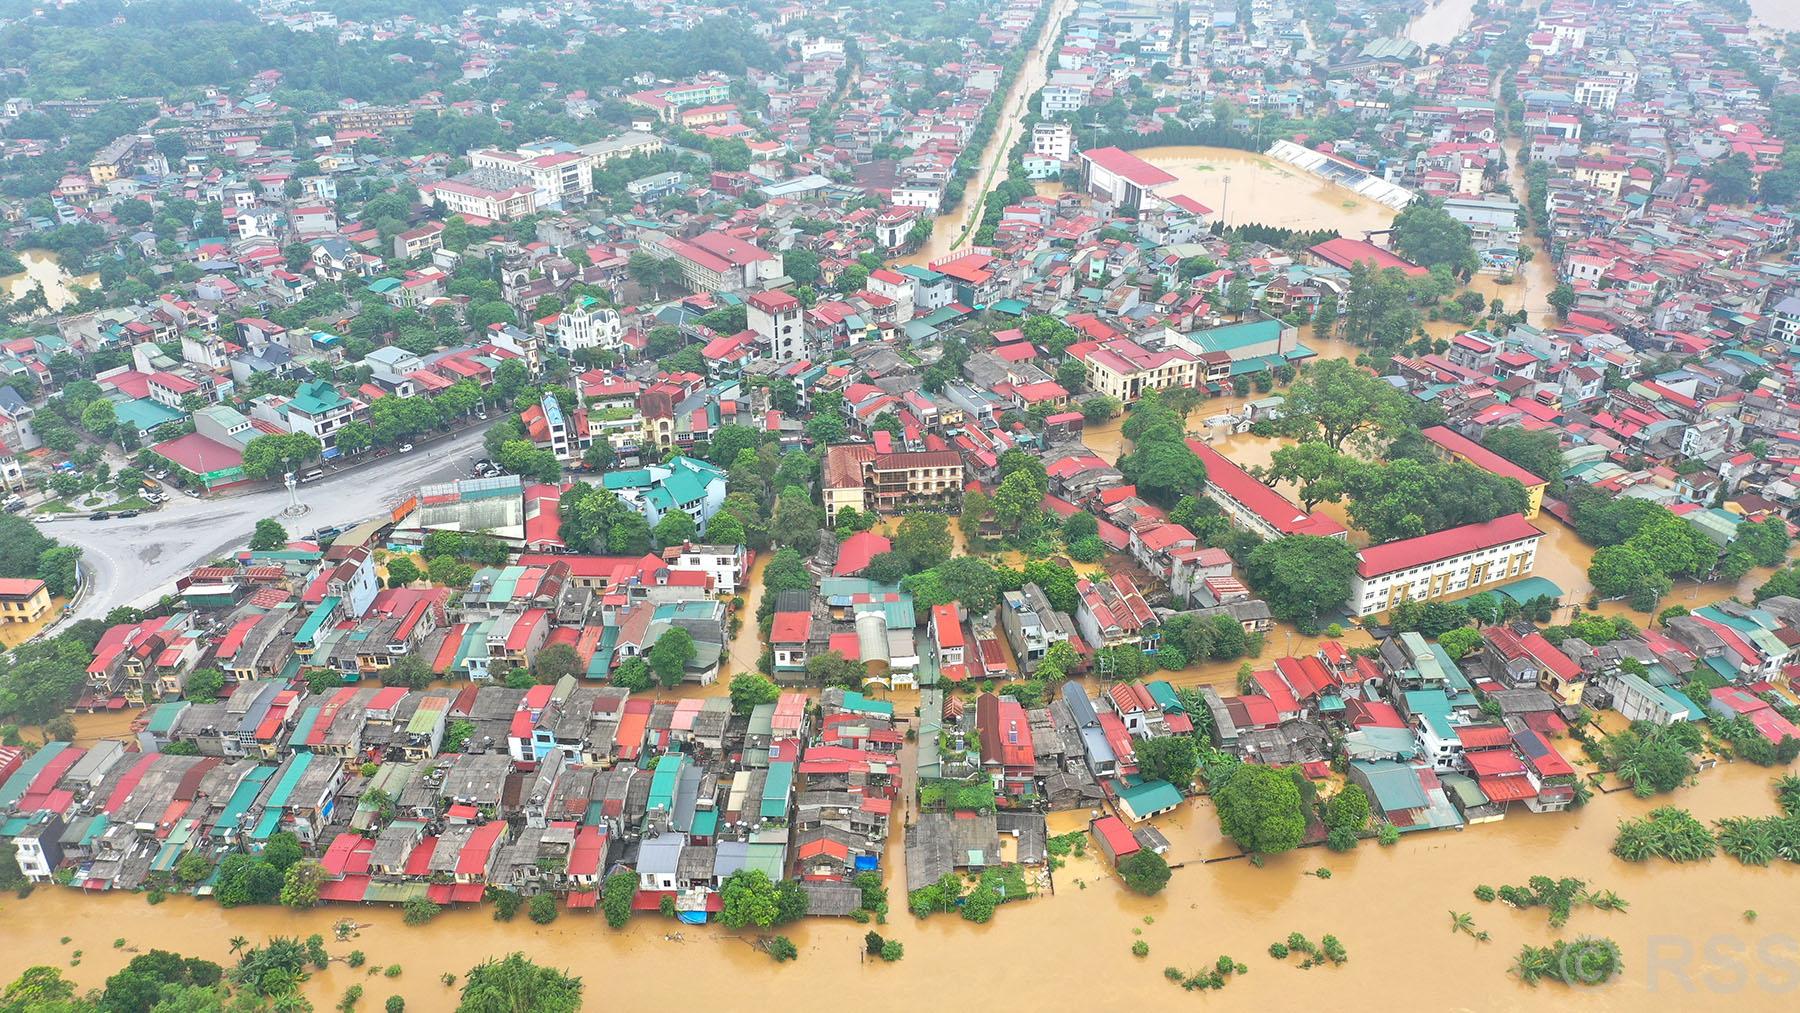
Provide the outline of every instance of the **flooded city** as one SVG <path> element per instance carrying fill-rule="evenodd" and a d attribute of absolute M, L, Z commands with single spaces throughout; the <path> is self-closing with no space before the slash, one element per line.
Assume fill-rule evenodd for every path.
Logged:
<path fill-rule="evenodd" d="M 1087 0 L 383 4 L 157 0 L 152 4 L 9 4 L 0 23 L 0 252 L 22 264 L 0 287 L 0 1013 L 284 1008 L 492 1013 L 683 1008 L 1145 1010 L 1795 1010 L 1800 981 L 1800 339 L 1800 52 L 1800 0 L 1369 0 L 1352 4 Z M 155 948 L 238 971 L 157 1004 L 108 977 Z M 515 951 L 584 983 L 556 1004 L 518 977 L 484 998 L 460 992 L 471 967 Z M 272 937 L 324 940 L 299 975 L 239 958 Z M 1563 945 L 1616 947 L 1618 974 L 1577 982 Z M 1147 394 L 1175 387 L 1199 399 L 1183 417 Z M 1684 832 L 1649 824 L 1664 806 L 1692 814 Z M 930 238 L 897 257 L 921 215 Z"/>
<path fill-rule="evenodd" d="M 1388 849 L 1369 841 L 1348 855 L 1309 848 L 1270 858 L 1261 869 L 1233 856 L 1205 799 L 1157 821 L 1171 843 L 1172 881 L 1158 898 L 1132 896 L 1095 859 L 1073 859 L 1055 873 L 1055 894 L 1003 906 L 987 926 L 941 916 L 921 923 L 902 911 L 877 928 L 906 944 L 906 960 L 891 966 L 861 960 L 863 926 L 810 920 L 785 929 L 800 949 L 797 965 L 776 965 L 744 934 L 642 916 L 617 933 L 591 913 L 567 913 L 550 926 L 494 922 L 485 908 L 450 911 L 426 926 L 405 926 L 394 908 L 330 908 L 301 913 L 275 908 L 222 909 L 210 902 L 175 896 L 152 908 L 141 895 L 92 895 L 42 888 L 26 899 L 7 899 L 0 923 L 0 972 L 10 975 L 33 963 L 56 965 L 80 983 L 96 984 L 140 950 L 175 945 L 188 954 L 227 962 L 232 937 L 323 934 L 335 958 L 361 949 L 371 965 L 401 965 L 400 977 L 373 981 L 369 988 L 404 995 L 410 1008 L 446 1009 L 452 998 L 439 975 L 461 974 L 481 956 L 517 950 L 580 975 L 607 1003 L 649 1008 L 665 1002 L 671 982 L 681 982 L 683 1002 L 732 1005 L 747 992 L 781 988 L 799 1009 L 842 1003 L 894 1005 L 941 1001 L 947 969 L 979 965 L 980 994 L 1047 1008 L 1067 1008 L 1071 975 L 1107 984 L 1079 1005 L 1112 1011 L 1210 1001 L 1179 993 L 1160 973 L 1165 966 L 1197 970 L 1225 953 L 1250 967 L 1217 1001 L 1239 1008 L 1386 1009 L 1402 991 L 1408 1007 L 1438 1009 L 1599 1009 L 1789 1009 L 1800 963 L 1792 907 L 1800 898 L 1800 869 L 1788 863 L 1751 869 L 1723 857 L 1692 865 L 1626 864 L 1608 854 L 1617 821 L 1672 802 L 1705 819 L 1773 812 L 1768 770 L 1741 763 L 1707 771 L 1697 786 L 1648 801 L 1615 791 L 1567 813 L 1515 818 L 1454 833 L 1410 836 Z M 1625 974 L 1603 990 L 1522 984 L 1506 973 L 1519 947 L 1582 932 L 1612 937 L 1623 951 Z M 1543 912 L 1480 903 L 1470 895 L 1475 886 L 1521 884 L 1534 875 L 1580 878 L 1629 900 L 1626 914 L 1579 909 L 1563 931 L 1546 927 Z M 1304 971 L 1269 958 L 1267 945 L 1294 932 L 1338 935 L 1351 955 L 1342 967 Z M 305 984 L 306 993 L 322 1006 L 368 974 L 338 961 Z M 1450 930 L 1448 911 L 1470 911 L 1490 943 Z M 335 943 L 333 925 L 347 918 L 357 926 L 355 937 Z M 1082 817 L 1064 813 L 1051 831 L 1072 830 Z M 1140 939 L 1150 946 L 1146 959 L 1130 953 Z M 1333 871 L 1329 880 L 1307 874 L 1321 866 Z"/>

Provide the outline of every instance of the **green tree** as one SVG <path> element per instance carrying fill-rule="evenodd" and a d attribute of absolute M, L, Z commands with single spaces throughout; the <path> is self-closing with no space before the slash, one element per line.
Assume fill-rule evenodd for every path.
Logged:
<path fill-rule="evenodd" d="M 420 578 L 421 574 L 419 569 L 415 562 L 409 556 L 393 556 L 387 561 L 388 587 L 403 587 L 412 583 Z"/>
<path fill-rule="evenodd" d="M 1454 273 L 1466 276 L 1479 269 L 1480 262 L 1472 243 L 1472 235 L 1469 228 L 1449 215 L 1438 200 L 1422 199 L 1408 205 L 1394 220 L 1393 243 L 1403 256 L 1428 268 L 1445 267 Z"/>
<path fill-rule="evenodd" d="M 1344 540 L 1296 534 L 1259 545 L 1249 553 L 1245 574 L 1279 620 L 1295 623 L 1303 632 L 1315 632 L 1322 618 L 1348 600 L 1356 564 L 1354 553 Z"/>
<path fill-rule="evenodd" d="M 667 689 L 679 685 L 684 677 L 687 664 L 697 656 L 697 649 L 691 633 L 681 626 L 671 626 L 660 635 L 648 654 L 648 662 L 659 683 Z"/>
<path fill-rule="evenodd" d="M 1147 779 L 1164 780 L 1185 791 L 1191 785 L 1199 761 L 1195 740 L 1188 735 L 1170 735 L 1147 739 L 1137 743 L 1134 748 L 1137 756 L 1140 775 Z"/>
<path fill-rule="evenodd" d="M 290 539 L 288 533 L 281 523 L 273 519 L 266 518 L 256 522 L 255 528 L 249 543 L 249 548 L 253 551 L 270 551 L 284 548 Z"/>
<path fill-rule="evenodd" d="M 747 672 L 734 675 L 729 684 L 729 690 L 733 713 L 747 716 L 757 705 L 774 703 L 780 695 L 780 688 L 767 677 L 759 673 Z"/>
<path fill-rule="evenodd" d="M 629 920 L 632 910 L 632 904 L 638 888 L 638 879 L 635 873 L 622 871 L 607 876 L 602 885 L 601 907 L 608 925 L 615 929 L 622 928 Z"/>
<path fill-rule="evenodd" d="M 415 651 L 401 657 L 381 671 L 380 680 L 384 686 L 425 689 L 435 677 L 430 665 Z"/>
<path fill-rule="evenodd" d="M 1324 813 L 1324 821 L 1328 834 L 1328 844 L 1335 850 L 1348 850 L 1354 847 L 1358 834 L 1366 828 L 1371 815 L 1371 808 L 1365 790 L 1358 784 L 1348 783 L 1327 801 Z"/>
<path fill-rule="evenodd" d="M 772 537 L 777 545 L 794 548 L 808 554 L 817 548 L 822 526 L 821 512 L 812 504 L 809 494 L 797 486 L 791 486 L 782 490 L 778 498 L 771 531 Z"/>
<path fill-rule="evenodd" d="M 281 904 L 290 908 L 309 909 L 317 905 L 319 899 L 320 887 L 324 879 L 324 871 L 318 862 L 300 861 L 289 867 L 285 874 L 279 898 Z"/>
<path fill-rule="evenodd" d="M 559 911 L 555 895 L 551 893 L 540 893 L 533 896 L 528 905 L 528 915 L 535 924 L 549 924 L 557 918 Z"/>
<path fill-rule="evenodd" d="M 1261 477 L 1272 483 L 1294 483 L 1304 511 L 1310 512 L 1321 502 L 1338 502 L 1345 494 L 1344 476 L 1348 462 L 1328 445 L 1318 441 L 1308 441 L 1280 447 L 1271 455 L 1270 464 Z"/>
<path fill-rule="evenodd" d="M 103 440 L 109 438 L 117 425 L 116 406 L 110 401 L 101 399 L 89 402 L 80 414 L 82 426 L 97 437 Z"/>
<path fill-rule="evenodd" d="M 226 680 L 223 673 L 213 668 L 195 670 L 187 678 L 183 686 L 183 696 L 190 701 L 207 702 L 216 700 L 223 690 Z"/>
<path fill-rule="evenodd" d="M 914 572 L 935 567 L 949 558 L 954 544 L 947 517 L 941 513 L 929 512 L 911 512 L 903 515 L 893 538 L 892 552 L 904 559 Z"/>
<path fill-rule="evenodd" d="M 1344 360 L 1328 359 L 1313 366 L 1288 388 L 1280 426 L 1292 434 L 1304 438 L 1316 433 L 1332 451 L 1341 451 L 1348 440 L 1368 434 L 1374 435 L 1402 424 L 1408 415 L 1408 407 L 1404 396 L 1384 380 Z"/>
<path fill-rule="evenodd" d="M 567 973 L 536 964 L 521 953 L 515 952 L 500 960 L 489 960 L 470 969 L 465 976 L 457 1013 L 574 1013 L 582 1006 L 582 980 Z"/>
<path fill-rule="evenodd" d="M 1223 832 L 1245 850 L 1257 854 L 1276 854 L 1296 847 L 1304 837 L 1306 822 L 1297 785 L 1288 770 L 1244 762 L 1233 768 L 1222 784 L 1212 785 L 1212 796 L 1219 815 Z"/>
<path fill-rule="evenodd" d="M 565 677 L 581 674 L 586 669 L 574 647 L 566 643 L 553 643 L 541 648 L 532 662 L 533 672 L 539 683 L 554 683 Z"/>
<path fill-rule="evenodd" d="M 742 869 L 727 876 L 721 888 L 722 908 L 721 920 L 727 927 L 735 929 L 751 926 L 765 928 L 775 923 L 779 912 L 778 896 L 780 888 L 760 869 Z"/>
<path fill-rule="evenodd" d="M 1546 298 L 1548 302 L 1556 312 L 1558 319 L 1566 319 L 1576 300 L 1576 293 L 1572 285 L 1566 282 L 1559 282 Z"/>
<path fill-rule="evenodd" d="M 1560 476 L 1563 466 L 1559 435 L 1555 430 L 1536 431 L 1517 426 L 1506 426 L 1486 432 L 1482 440 L 1483 446 L 1511 462 L 1523 468 L 1556 487 L 1560 486 Z"/>
<path fill-rule="evenodd" d="M 1162 855 L 1148 848 L 1143 848 L 1120 860 L 1116 867 L 1126 885 L 1135 892 L 1147 896 L 1155 895 L 1165 887 L 1171 876 L 1170 868 Z"/>
<path fill-rule="evenodd" d="M 254 479 L 278 478 L 284 473 L 317 459 L 322 452 L 322 446 L 316 438 L 302 433 L 288 434 L 264 434 L 251 439 L 243 448 L 241 465 L 247 477 Z"/>
<path fill-rule="evenodd" d="M 624 658 L 613 667 L 608 680 L 614 685 L 635 692 L 646 690 L 656 685 L 656 677 L 643 656 Z"/>

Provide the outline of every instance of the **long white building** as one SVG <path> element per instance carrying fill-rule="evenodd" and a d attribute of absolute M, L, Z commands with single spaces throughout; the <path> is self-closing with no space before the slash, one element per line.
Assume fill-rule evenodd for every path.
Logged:
<path fill-rule="evenodd" d="M 1361 617 L 1382 612 L 1401 602 L 1430 600 L 1517 580 L 1532 574 L 1537 543 L 1544 533 L 1516 512 L 1484 523 L 1466 525 L 1426 535 L 1370 547 L 1357 552 L 1357 571 L 1352 582 L 1350 611 Z"/>

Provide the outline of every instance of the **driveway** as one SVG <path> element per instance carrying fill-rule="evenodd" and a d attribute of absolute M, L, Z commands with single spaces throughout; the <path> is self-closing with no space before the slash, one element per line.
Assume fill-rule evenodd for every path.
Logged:
<path fill-rule="evenodd" d="M 289 499 L 285 487 L 198 499 L 176 492 L 162 508 L 135 518 L 92 521 L 83 516 L 38 518 L 46 535 L 83 549 L 83 563 L 92 584 L 79 605 L 67 616 L 68 621 L 102 617 L 116 605 L 145 605 L 172 588 L 174 580 L 197 566 L 245 547 L 257 521 L 271 517 L 283 520 L 292 535 L 299 536 L 321 526 L 347 526 L 386 512 L 415 492 L 420 485 L 468 476 L 470 458 L 483 456 L 484 424 L 372 463 L 329 473 L 323 479 L 299 486 L 299 499 L 310 511 L 298 519 L 279 518 Z"/>

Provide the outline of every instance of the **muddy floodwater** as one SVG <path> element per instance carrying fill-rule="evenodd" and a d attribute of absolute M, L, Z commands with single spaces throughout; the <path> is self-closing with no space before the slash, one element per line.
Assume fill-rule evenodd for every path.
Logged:
<path fill-rule="evenodd" d="M 1449 44 L 1467 28 L 1473 19 L 1474 0 L 1435 0 L 1407 26 L 1406 38 L 1423 47 Z"/>
<path fill-rule="evenodd" d="M 1770 27 L 1785 31 L 1800 31 L 1800 4 L 1792 0 L 1750 0 L 1749 5 L 1754 16 L 1757 20 Z"/>
<path fill-rule="evenodd" d="M 1254 223 L 1296 229 L 1334 228 L 1355 237 L 1363 231 L 1386 229 L 1394 218 L 1394 210 L 1299 169 L 1259 154 L 1236 149 L 1204 146 L 1164 146 L 1135 150 L 1134 154 L 1177 178 L 1165 192 L 1193 197 L 1210 208 L 1228 225 Z"/>
<path fill-rule="evenodd" d="M 63 269 L 54 253 L 44 250 L 24 250 L 15 254 L 26 267 L 21 273 L 0 277 L 0 294 L 15 300 L 24 297 L 35 286 L 42 286 L 50 310 L 57 310 L 73 302 L 75 298 L 74 287 L 92 288 L 98 284 L 98 276 L 94 274 L 78 276 L 72 275 Z"/>
<path fill-rule="evenodd" d="M 1673 800 L 1704 819 L 1773 811 L 1769 770 L 1739 764 L 1708 771 L 1698 786 L 1645 802 L 1617 792 L 1570 813 L 1535 815 L 1522 811 L 1497 824 L 1408 836 L 1391 849 L 1366 842 L 1349 856 L 1314 848 L 1273 858 L 1261 870 L 1242 860 L 1203 862 L 1232 854 L 1205 799 L 1159 819 L 1177 868 L 1165 893 L 1150 900 L 1129 895 L 1092 855 L 1056 872 L 1055 895 L 1003 906 L 987 927 L 940 916 L 922 923 L 902 912 L 878 931 L 905 943 L 905 959 L 893 965 L 860 961 L 862 925 L 816 919 L 782 929 L 801 950 L 797 964 L 777 965 L 752 947 L 750 935 L 639 916 L 624 932 L 610 932 L 594 913 L 565 914 L 550 926 L 494 922 L 487 909 L 450 911 L 424 927 L 406 927 L 393 909 L 331 907 L 300 913 L 274 908 L 221 909 L 210 902 L 174 897 L 153 908 L 139 895 L 87 896 L 63 889 L 40 889 L 26 900 L 7 899 L 0 923 L 0 971 L 8 980 L 29 964 L 52 964 L 84 986 L 97 986 L 136 951 L 158 945 L 228 963 L 230 938 L 321 933 L 335 958 L 362 949 L 370 966 L 399 964 L 403 973 L 391 979 L 335 962 L 305 985 L 316 1006 L 327 1009 L 351 983 L 363 983 L 372 1009 L 390 994 L 402 995 L 411 1009 L 448 1009 L 454 998 L 438 976 L 462 973 L 481 956 L 519 950 L 584 977 L 589 1009 L 666 1007 L 675 993 L 684 1007 L 742 1008 L 743 996 L 780 988 L 795 1009 L 902 1008 L 943 1001 L 948 985 L 969 1002 L 1001 1002 L 1029 1009 L 1140 1010 L 1212 1002 L 1238 1009 L 1542 1009 L 1788 1009 L 1800 980 L 1800 927 L 1793 913 L 1800 898 L 1800 869 L 1786 863 L 1754 870 L 1722 857 L 1692 866 L 1629 865 L 1608 854 L 1618 819 Z M 1624 976 L 1600 990 L 1522 985 L 1505 973 L 1519 948 L 1586 933 L 1610 936 L 1622 947 Z M 1579 908 L 1561 931 L 1548 928 L 1542 911 L 1515 911 L 1471 897 L 1475 885 L 1521 884 L 1537 874 L 1580 877 L 1631 902 L 1627 914 Z M 1267 956 L 1267 945 L 1292 933 L 1338 935 L 1351 959 L 1340 967 L 1305 971 Z M 1163 967 L 1200 970 L 1225 953 L 1250 967 L 1219 996 L 1189 996 L 1163 980 Z M 1471 912 L 1488 943 L 1449 930 L 1450 910 Z M 332 924 L 347 917 L 361 926 L 352 940 L 333 942 Z M 1081 813 L 1053 817 L 1057 832 L 1082 825 Z M 1146 959 L 1130 954 L 1139 939 L 1151 948 Z M 1305 874 L 1321 866 L 1333 870 L 1329 880 Z"/>
<path fill-rule="evenodd" d="M 985 197 L 1004 172 L 1007 154 L 1017 139 L 1030 99 L 1046 83 L 1047 61 L 1043 46 L 1056 38 L 1062 22 L 1074 7 L 1074 0 L 1057 0 L 1042 33 L 1034 42 L 1018 75 L 1008 93 L 994 132 L 982 152 L 976 175 L 969 182 L 962 200 L 958 205 L 943 210 L 934 220 L 930 239 L 918 250 L 897 260 L 901 264 L 922 266 L 966 247 L 970 237 L 978 228 Z"/>

